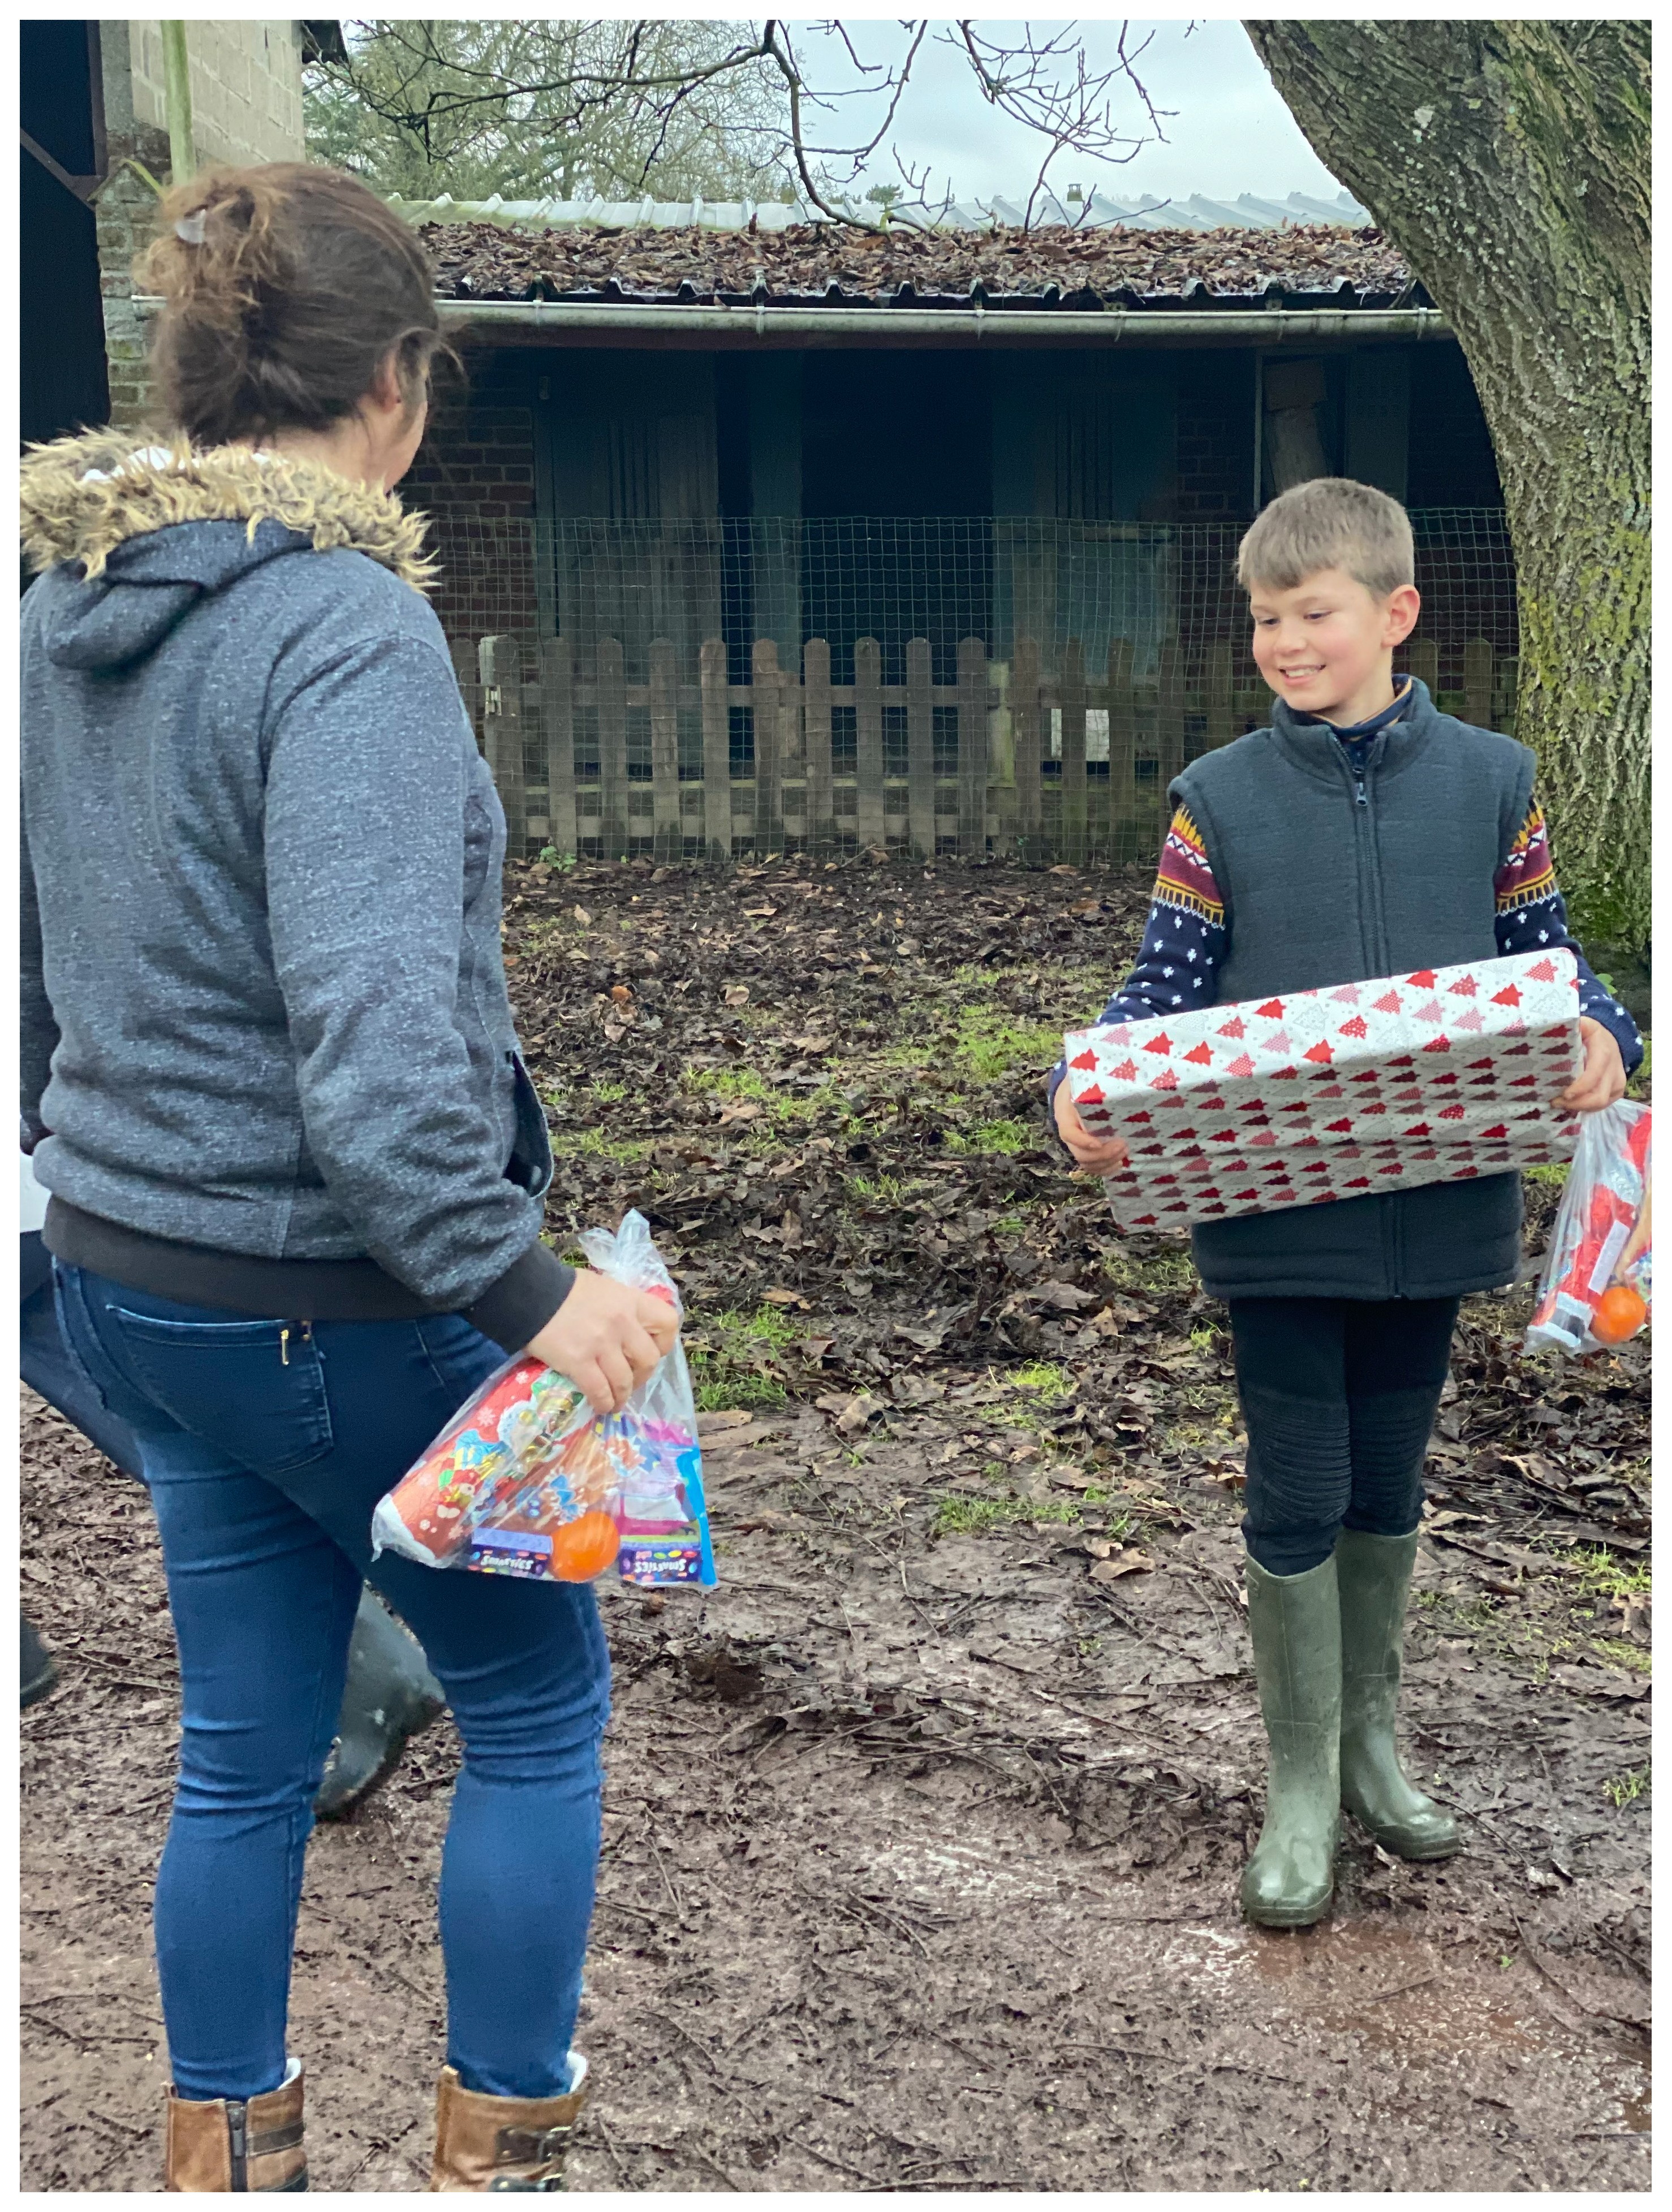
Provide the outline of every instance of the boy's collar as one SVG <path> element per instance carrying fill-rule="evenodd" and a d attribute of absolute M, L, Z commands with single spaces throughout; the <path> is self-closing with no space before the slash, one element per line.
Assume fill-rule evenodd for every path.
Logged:
<path fill-rule="evenodd" d="M 1291 720 L 1298 726 L 1328 727 L 1342 743 L 1354 743 L 1377 734 L 1403 719 L 1415 700 L 1414 679 L 1408 675 L 1402 680 L 1393 701 L 1377 713 L 1353 725 L 1344 726 L 1329 723 L 1325 717 L 1290 709 Z"/>

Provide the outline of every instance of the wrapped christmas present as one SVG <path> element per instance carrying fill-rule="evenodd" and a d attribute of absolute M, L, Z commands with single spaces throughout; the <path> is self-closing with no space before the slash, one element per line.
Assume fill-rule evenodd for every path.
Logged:
<path fill-rule="evenodd" d="M 1066 1038 L 1069 1096 L 1089 1130 L 1126 1141 L 1129 1165 L 1106 1181 L 1116 1218 L 1128 1230 L 1185 1230 L 1193 1223 L 1505 1172 L 1570 1156 L 1578 1120 L 1553 1105 L 1582 1066 L 1577 964 L 1565 949 L 1477 962 L 1090 1029 Z"/>

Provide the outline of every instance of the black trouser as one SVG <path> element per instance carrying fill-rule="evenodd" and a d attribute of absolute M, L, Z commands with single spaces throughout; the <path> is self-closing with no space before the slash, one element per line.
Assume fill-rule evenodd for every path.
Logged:
<path fill-rule="evenodd" d="M 1238 1391 L 1249 1438 L 1243 1532 L 1249 1553 L 1268 1572 L 1286 1577 L 1307 1571 L 1330 1558 L 1341 1528 L 1392 1537 L 1409 1534 L 1419 1524 L 1426 1446 L 1446 1375 L 1459 1299 L 1367 1301 L 1326 1298 L 1246 1297 L 1229 1301 Z"/>

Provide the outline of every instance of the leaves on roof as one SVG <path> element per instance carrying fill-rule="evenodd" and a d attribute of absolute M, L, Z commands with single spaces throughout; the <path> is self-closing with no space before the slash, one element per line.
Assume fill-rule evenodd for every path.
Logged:
<path fill-rule="evenodd" d="M 1154 302 L 1186 298 L 1261 299 L 1272 289 L 1291 297 L 1326 297 L 1352 305 L 1408 304 L 1423 298 L 1407 264 L 1379 230 L 1322 224 L 1266 229 L 1128 230 L 1117 228 L 870 234 L 826 224 L 796 225 L 775 233 L 725 232 L 697 228 L 611 231 L 568 225 L 526 230 L 477 222 L 421 225 L 419 234 L 435 262 L 441 297 L 500 300 L 611 297 L 702 304 L 763 299 L 782 305 L 904 301 L 923 305 L 968 305 L 972 299 L 1073 307 L 1123 300 Z"/>

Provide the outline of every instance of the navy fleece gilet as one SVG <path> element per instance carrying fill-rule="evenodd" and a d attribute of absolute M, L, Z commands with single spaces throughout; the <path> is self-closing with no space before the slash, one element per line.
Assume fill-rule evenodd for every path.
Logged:
<path fill-rule="evenodd" d="M 1357 774 L 1329 727 L 1298 718 L 1277 702 L 1272 726 L 1193 761 L 1170 786 L 1170 798 L 1196 822 L 1227 912 L 1228 954 L 1216 978 L 1221 1004 L 1497 956 L 1493 878 L 1530 804 L 1535 762 L 1527 746 L 1439 713 L 1419 681 L 1407 716 L 1373 739 Z M 1256 1296 L 1438 1298 L 1496 1287 L 1516 1279 L 1522 1263 L 1520 1180 L 1513 1173 L 1201 1224 L 1192 1232 L 1195 1257 L 1207 1289 L 1219 1297 Z"/>

